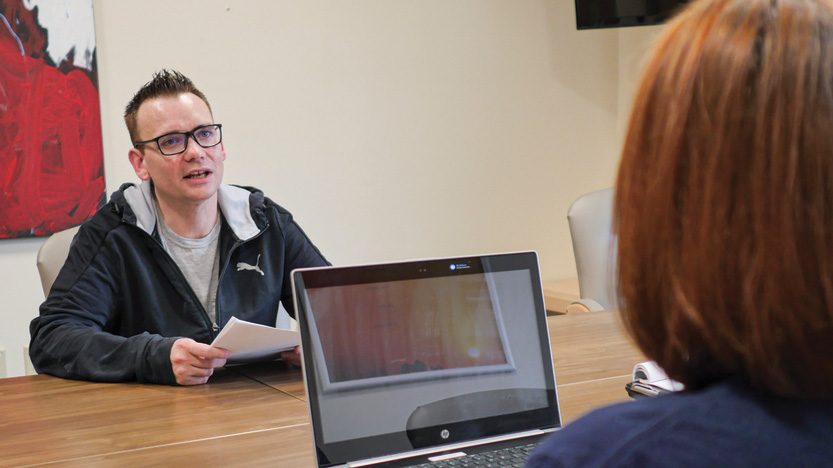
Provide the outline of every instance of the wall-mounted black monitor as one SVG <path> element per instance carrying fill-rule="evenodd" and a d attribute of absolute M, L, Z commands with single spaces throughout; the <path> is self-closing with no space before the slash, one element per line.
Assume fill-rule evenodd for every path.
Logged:
<path fill-rule="evenodd" d="M 633 26 L 655 25 L 663 22 L 684 6 L 688 0 L 575 0 L 577 24 L 578 30 L 587 29 L 609 28 Z"/>

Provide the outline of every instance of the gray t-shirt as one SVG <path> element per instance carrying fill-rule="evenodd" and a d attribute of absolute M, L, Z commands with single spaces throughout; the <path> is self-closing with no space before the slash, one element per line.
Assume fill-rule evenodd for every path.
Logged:
<path fill-rule="evenodd" d="M 163 246 L 179 267 L 189 284 L 207 312 L 212 322 L 216 328 L 216 298 L 218 286 L 219 250 L 218 243 L 221 223 L 219 217 L 212 230 L 206 237 L 198 239 L 185 238 L 177 234 L 166 224 L 157 207 L 157 219 L 159 231 Z"/>

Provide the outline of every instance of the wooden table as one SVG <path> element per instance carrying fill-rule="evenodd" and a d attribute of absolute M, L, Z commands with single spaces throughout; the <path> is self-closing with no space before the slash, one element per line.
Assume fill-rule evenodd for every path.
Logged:
<path fill-rule="evenodd" d="M 589 410 L 604 404 L 628 399 L 625 386 L 631 379 L 634 364 L 647 360 L 625 334 L 616 311 L 598 311 L 578 314 L 557 315 L 548 317 L 550 339 L 563 422 L 566 424 Z"/>
<path fill-rule="evenodd" d="M 258 466 L 314 466 L 313 451 L 301 372 L 277 362 L 219 370 L 207 385 L 192 387 L 176 387 L 141 384 L 103 384 L 65 380 L 43 375 L 0 379 L 0 467 L 211 466 L 235 467 Z M 624 337 L 614 313 L 605 311 L 584 314 L 549 316 L 548 320 L 563 420 L 569 422 L 592 407 L 627 398 L 624 388 L 635 363 L 645 359 Z"/>

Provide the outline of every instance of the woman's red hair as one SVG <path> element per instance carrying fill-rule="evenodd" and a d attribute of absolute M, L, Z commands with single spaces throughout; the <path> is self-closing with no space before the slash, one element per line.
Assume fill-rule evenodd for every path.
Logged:
<path fill-rule="evenodd" d="M 625 324 L 647 356 L 657 361 L 672 377 L 695 389 L 729 376 L 740 377 L 765 393 L 795 397 L 833 396 L 833 5 L 825 0 L 695 0 L 668 24 L 649 55 L 635 100 L 618 175 L 615 205 L 620 290 Z"/>

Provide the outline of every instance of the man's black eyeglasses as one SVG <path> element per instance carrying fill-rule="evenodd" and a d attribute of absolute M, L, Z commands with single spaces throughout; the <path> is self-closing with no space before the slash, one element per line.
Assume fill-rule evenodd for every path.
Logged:
<path fill-rule="evenodd" d="M 163 155 L 170 156 L 176 155 L 184 152 L 187 148 L 189 137 L 192 137 L 197 144 L 204 148 L 208 148 L 218 145 L 222 140 L 221 124 L 212 124 L 198 127 L 189 132 L 177 132 L 169 133 L 153 139 L 134 143 L 134 147 L 150 143 L 155 142 Z"/>

